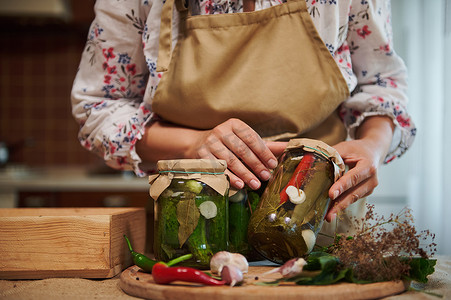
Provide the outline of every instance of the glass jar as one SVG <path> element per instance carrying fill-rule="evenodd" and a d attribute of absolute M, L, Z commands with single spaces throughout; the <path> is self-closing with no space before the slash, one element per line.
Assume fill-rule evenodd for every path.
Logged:
<path fill-rule="evenodd" d="M 209 262 L 214 253 L 228 249 L 228 193 L 229 183 L 227 177 L 224 173 L 226 166 L 225 161 L 220 160 L 198 159 L 186 159 L 182 160 L 166 160 L 157 162 L 159 174 L 150 177 L 150 195 L 155 200 L 154 253 L 157 260 L 166 261 L 185 254 L 192 253 L 193 258 L 182 263 L 184 265 L 204 269 L 209 268 Z"/>
<path fill-rule="evenodd" d="M 234 195 L 229 197 L 229 251 L 235 253 L 239 253 L 247 257 L 252 250 L 249 245 L 247 236 L 249 220 L 252 212 L 255 210 L 260 198 L 257 192 L 245 188 L 237 191 Z"/>
<path fill-rule="evenodd" d="M 306 139 L 292 139 L 289 143 L 262 196 L 256 211 L 252 214 L 248 229 L 248 239 L 250 244 L 264 257 L 274 262 L 282 264 L 292 258 L 304 256 L 311 252 L 316 242 L 316 237 L 322 226 L 325 215 L 328 209 L 330 200 L 328 196 L 328 191 L 344 170 L 344 163 L 336 150 L 321 141 Z"/>

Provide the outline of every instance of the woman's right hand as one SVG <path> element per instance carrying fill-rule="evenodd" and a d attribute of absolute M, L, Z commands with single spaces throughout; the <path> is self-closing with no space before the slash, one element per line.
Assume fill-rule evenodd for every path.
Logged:
<path fill-rule="evenodd" d="M 239 189 L 243 188 L 245 184 L 254 190 L 259 188 L 261 184 L 260 180 L 265 181 L 271 177 L 270 169 L 274 169 L 277 165 L 277 158 L 284 150 L 286 146 L 286 142 L 266 142 L 249 126 L 241 120 L 232 118 L 222 123 L 210 130 L 200 131 L 197 139 L 185 156 L 193 158 L 213 158 L 226 160 L 228 169 L 227 174 L 230 178 L 230 182 L 232 187 Z"/>
<path fill-rule="evenodd" d="M 243 188 L 245 184 L 253 189 L 257 189 L 261 186 L 261 182 L 270 179 L 270 169 L 277 167 L 277 157 L 284 151 L 287 142 L 265 142 L 250 126 L 238 119 L 230 119 L 209 130 L 198 130 L 160 121 L 154 122 L 147 127 L 141 140 L 136 142 L 136 150 L 143 162 L 155 163 L 159 160 L 168 159 L 193 158 L 212 158 L 226 160 L 228 168 L 226 172 L 230 179 L 231 186 L 237 189 Z"/>

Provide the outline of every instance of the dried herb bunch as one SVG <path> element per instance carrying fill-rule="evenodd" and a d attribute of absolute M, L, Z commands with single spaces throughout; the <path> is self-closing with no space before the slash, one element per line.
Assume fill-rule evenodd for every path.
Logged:
<path fill-rule="evenodd" d="M 414 257 L 419 257 L 427 259 L 435 253 L 437 245 L 433 242 L 435 237 L 429 230 L 417 232 L 414 226 L 414 220 L 410 209 L 405 208 L 397 215 L 392 214 L 386 219 L 374 212 L 374 205 L 367 205 L 367 212 L 364 218 L 360 219 L 355 219 L 355 234 L 351 236 L 337 235 L 333 244 L 327 248 L 327 251 L 338 258 L 340 262 L 340 268 L 345 269 L 352 268 L 355 278 L 359 280 L 370 281 L 380 281 L 401 279 L 409 275 L 410 267 L 410 260 Z M 422 243 L 426 244 L 422 249 Z"/>

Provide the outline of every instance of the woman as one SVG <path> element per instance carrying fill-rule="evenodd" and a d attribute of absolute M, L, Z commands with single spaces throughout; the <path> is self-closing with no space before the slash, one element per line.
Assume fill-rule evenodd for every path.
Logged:
<path fill-rule="evenodd" d="M 73 114 L 81 126 L 79 137 L 83 146 L 103 157 L 110 167 L 127 170 L 133 169 L 140 176 L 145 175 L 150 165 L 161 159 L 213 157 L 226 160 L 232 186 L 239 189 L 246 185 L 256 190 L 267 180 L 289 138 L 299 136 L 321 139 L 335 148 L 350 168 L 332 187 L 328 193 L 334 204 L 325 218 L 330 222 L 338 212 L 371 193 L 377 185 L 377 170 L 380 165 L 402 155 L 412 143 L 415 135 L 415 127 L 406 110 L 406 71 L 403 62 L 393 51 L 390 17 L 390 2 L 386 0 L 327 0 L 290 0 L 288 4 L 277 0 L 242 1 L 238 0 L 192 0 L 189 5 L 191 14 L 209 15 L 209 21 L 194 25 L 186 20 L 187 12 L 181 0 L 151 1 L 96 1 L 96 13 L 72 91 Z M 215 19 L 210 15 L 239 13 L 233 15 L 246 20 L 237 27 L 234 22 Z M 241 39 L 245 39 L 235 52 L 220 54 L 221 61 L 215 55 Z M 299 63 L 279 62 L 299 50 Z M 247 53 L 247 45 L 252 45 L 259 35 L 264 44 Z M 296 42 L 296 51 L 279 51 L 277 47 Z M 260 64 L 268 64 L 273 72 L 259 74 Z M 203 36 L 219 24 L 220 29 L 213 38 Z M 204 39 L 195 47 L 205 47 L 190 51 L 185 48 Z M 249 31 L 232 31 L 245 26 Z M 261 16 L 272 9 L 271 16 Z M 224 56 L 229 56 L 226 63 L 221 63 Z M 288 91 L 279 87 L 288 84 Z M 294 37 L 291 28 L 296 26 Z M 219 37 L 220 43 L 214 44 Z"/>

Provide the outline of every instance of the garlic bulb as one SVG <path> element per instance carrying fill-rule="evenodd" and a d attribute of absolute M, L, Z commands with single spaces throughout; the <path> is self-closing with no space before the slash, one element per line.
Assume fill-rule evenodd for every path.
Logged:
<path fill-rule="evenodd" d="M 232 265 L 238 268 L 241 272 L 246 273 L 248 272 L 248 263 L 245 257 L 238 253 L 232 253 L 225 251 L 220 251 L 213 256 L 210 261 L 210 268 L 212 273 L 220 274 L 224 266 L 228 266 Z"/>

